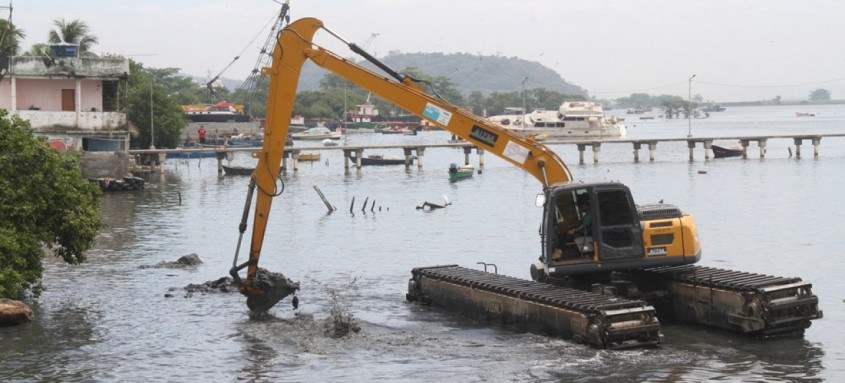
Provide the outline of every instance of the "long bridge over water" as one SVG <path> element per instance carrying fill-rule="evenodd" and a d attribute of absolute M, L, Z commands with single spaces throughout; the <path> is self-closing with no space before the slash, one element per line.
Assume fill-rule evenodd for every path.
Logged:
<path fill-rule="evenodd" d="M 647 148 L 649 161 L 653 163 L 656 159 L 657 147 L 659 143 L 685 142 L 689 152 L 689 160 L 694 162 L 696 148 L 701 147 L 704 152 L 704 159 L 709 159 L 712 142 L 726 140 L 740 142 L 743 158 L 748 158 L 750 143 L 756 143 L 760 159 L 765 157 L 768 140 L 785 139 L 792 140 L 796 158 L 801 158 L 801 148 L 805 142 L 813 145 L 813 157 L 818 159 L 820 152 L 820 145 L 822 138 L 845 137 L 845 133 L 833 133 L 829 134 L 801 134 L 746 136 L 693 137 L 679 138 L 631 139 L 577 140 L 542 140 L 545 145 L 575 145 L 579 153 L 579 164 L 585 164 L 585 153 L 588 147 L 592 150 L 592 162 L 598 163 L 602 145 L 632 145 L 634 162 L 640 162 L 640 149 Z M 443 143 L 386 144 L 323 146 L 291 146 L 285 148 L 282 165 L 286 170 L 292 160 L 293 170 L 298 171 L 298 159 L 302 151 L 333 151 L 342 150 L 344 154 L 344 168 L 347 172 L 353 164 L 358 170 L 362 166 L 361 159 L 365 150 L 403 149 L 406 168 L 411 167 L 412 159 L 416 157 L 418 169 L 422 169 L 425 150 L 431 148 L 463 148 L 466 164 L 470 164 L 470 155 L 474 149 L 478 155 L 480 168 L 484 166 L 484 149 L 465 141 L 451 141 Z M 133 155 L 139 156 L 144 159 L 141 163 L 163 164 L 168 154 L 215 153 L 218 160 L 218 171 L 222 173 L 222 161 L 228 157 L 230 153 L 243 152 L 259 152 L 261 147 L 219 147 L 210 146 L 201 148 L 153 149 L 137 149 L 127 151 Z M 350 159 L 353 154 L 356 159 L 354 165 Z"/>

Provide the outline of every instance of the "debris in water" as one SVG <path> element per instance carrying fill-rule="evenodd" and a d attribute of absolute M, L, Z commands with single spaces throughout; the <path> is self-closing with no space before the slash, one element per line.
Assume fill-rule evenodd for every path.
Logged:
<path fill-rule="evenodd" d="M 252 282 L 253 287 L 265 293 L 259 296 L 249 296 L 247 299 L 247 305 L 250 310 L 254 312 L 262 312 L 268 310 L 281 300 L 290 295 L 295 293 L 299 288 L 299 283 L 291 280 L 280 273 L 272 272 L 259 267 Z"/>
<path fill-rule="evenodd" d="M 236 284 L 231 277 L 223 277 L 216 280 L 210 281 L 200 284 L 189 284 L 183 289 L 188 292 L 189 296 L 193 293 L 228 293 L 239 292 L 240 285 Z"/>
<path fill-rule="evenodd" d="M 444 208 L 447 206 L 451 205 L 451 203 L 446 195 L 443 195 L 444 201 L 445 201 L 443 205 L 433 203 L 426 201 L 420 206 L 416 206 L 417 211 L 418 210 L 431 210 Z"/>
<path fill-rule="evenodd" d="M 203 263 L 197 254 L 193 253 L 180 257 L 177 261 L 171 262 L 160 262 L 154 265 L 142 265 L 138 267 L 142 269 L 151 268 L 185 268 L 199 265 Z"/>

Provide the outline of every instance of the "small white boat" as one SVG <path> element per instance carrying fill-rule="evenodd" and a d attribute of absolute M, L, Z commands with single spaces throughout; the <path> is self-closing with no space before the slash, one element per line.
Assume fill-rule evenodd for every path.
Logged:
<path fill-rule="evenodd" d="M 338 142 L 332 139 L 328 138 L 327 138 L 322 141 L 323 146 L 338 146 Z"/>
<path fill-rule="evenodd" d="M 332 131 L 327 128 L 323 126 L 319 126 L 315 127 L 312 127 L 301 133 L 295 133 L 291 134 L 292 139 L 309 140 L 318 140 L 331 139 L 335 140 L 343 138 L 341 132 Z"/>

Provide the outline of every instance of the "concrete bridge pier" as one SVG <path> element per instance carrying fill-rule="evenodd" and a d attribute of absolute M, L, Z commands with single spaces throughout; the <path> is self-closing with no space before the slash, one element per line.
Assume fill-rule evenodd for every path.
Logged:
<path fill-rule="evenodd" d="M 584 165 L 585 161 L 584 160 L 584 153 L 586 145 L 587 144 L 577 144 L 576 143 L 579 154 L 579 163 L 580 165 Z"/>
<path fill-rule="evenodd" d="M 759 155 L 761 159 L 765 158 L 767 142 L 767 139 L 763 138 L 762 138 L 757 141 L 759 149 Z"/>
<path fill-rule="evenodd" d="M 408 171 L 410 170 L 410 167 L 413 155 L 413 148 L 403 148 L 403 150 L 405 158 L 405 170 Z"/>
<path fill-rule="evenodd" d="M 356 156 L 355 154 L 356 160 L 356 165 L 355 163 L 356 169 L 359 173 L 360 172 L 362 167 L 363 149 L 357 149 L 355 150 Z"/>
<path fill-rule="evenodd" d="M 479 169 L 483 169 L 484 165 L 484 149 L 482 148 L 476 147 L 476 151 L 478 155 L 479 161 Z"/>
<path fill-rule="evenodd" d="M 599 155 L 601 148 L 601 143 L 599 142 L 593 142 L 592 146 L 593 156 L 593 162 L 598 164 L 599 160 Z"/>
<path fill-rule="evenodd" d="M 220 151 L 216 152 L 217 165 L 218 175 L 222 175 L 223 173 L 223 168 L 222 163 L 225 158 L 227 158 L 227 154 L 228 153 Z"/>
<path fill-rule="evenodd" d="M 747 159 L 748 157 L 748 152 L 749 140 L 740 140 L 740 144 L 742 147 L 742 153 L 743 159 Z"/>
<path fill-rule="evenodd" d="M 418 165 L 418 170 L 422 170 L 423 168 L 423 161 L 425 149 L 424 147 L 419 147 L 415 149 L 417 154 Z"/>
<path fill-rule="evenodd" d="M 343 153 L 344 161 L 343 159 L 344 174 L 346 175 L 350 174 L 350 157 L 352 150 L 348 149 L 343 149 Z"/>
<path fill-rule="evenodd" d="M 819 155 L 819 148 L 821 137 L 816 137 L 812 138 L 812 144 L 814 147 L 814 158 L 817 159 L 818 159 Z"/>
<path fill-rule="evenodd" d="M 689 151 L 689 161 L 692 162 L 694 161 L 694 150 L 696 146 L 696 141 L 691 140 L 687 140 L 687 143 Z"/>
<path fill-rule="evenodd" d="M 299 160 L 300 151 L 298 150 L 294 150 L 293 152 L 292 150 L 293 167 L 293 171 L 294 173 L 298 172 L 299 169 L 298 168 L 299 163 L 298 158 Z"/>
<path fill-rule="evenodd" d="M 705 160 L 709 160 L 710 158 L 710 152 L 712 148 L 712 140 L 705 140 L 703 141 L 704 153 L 705 157 L 704 155 Z"/>
<path fill-rule="evenodd" d="M 642 145 L 638 142 L 634 142 L 633 144 L 633 148 L 634 162 L 637 163 L 640 161 L 639 158 L 639 149 L 640 151 Z"/>
<path fill-rule="evenodd" d="M 282 163 L 280 171 L 283 174 L 287 174 L 288 166 L 288 159 L 291 155 L 291 152 L 286 150 L 287 151 L 284 151 L 281 159 Z"/>
<path fill-rule="evenodd" d="M 794 138 L 794 144 L 796 148 L 796 159 L 800 159 L 801 157 L 801 147 L 803 139 L 801 138 Z"/>
<path fill-rule="evenodd" d="M 164 165 L 166 158 L 166 154 L 164 153 L 159 153 L 158 156 L 158 161 L 157 163 L 159 167 L 159 172 L 162 174 L 164 174 Z"/>
<path fill-rule="evenodd" d="M 650 163 L 655 161 L 655 157 L 657 142 L 650 142 L 648 143 L 649 153 L 649 159 Z"/>
<path fill-rule="evenodd" d="M 465 158 L 464 165 L 469 165 L 470 163 L 470 155 L 472 151 L 472 147 L 464 147 L 463 149 Z"/>

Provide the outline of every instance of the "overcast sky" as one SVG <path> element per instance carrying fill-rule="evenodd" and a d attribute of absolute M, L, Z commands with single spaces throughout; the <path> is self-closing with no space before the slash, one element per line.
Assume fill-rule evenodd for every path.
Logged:
<path fill-rule="evenodd" d="M 780 94 L 784 99 L 803 99 L 815 88 L 828 88 L 835 99 L 845 99 L 845 1 L 716 0 L 712 1 L 643 0 L 615 1 L 587 0 L 356 0 L 291 0 L 291 18 L 316 17 L 324 21 L 325 26 L 348 40 L 362 44 L 373 34 L 378 34 L 368 50 L 382 57 L 390 51 L 413 52 L 460 52 L 521 58 L 540 63 L 557 71 L 566 80 L 587 89 L 591 95 L 601 98 L 614 98 L 638 92 L 687 96 L 690 76 L 694 75 L 691 92 L 709 100 L 728 101 L 771 99 Z M 264 28 L 281 7 L 271 0 L 13 0 L 13 22 L 27 34 L 21 48 L 28 49 L 32 44 L 46 41 L 53 20 L 60 18 L 85 20 L 101 43 L 93 48 L 96 53 L 118 53 L 135 59 L 150 67 L 179 67 L 184 73 L 204 76 L 217 74 L 243 51 L 241 57 L 222 76 L 243 79 L 252 71 L 269 30 Z M 317 34 L 316 41 L 344 56 L 351 56 L 324 33 Z M 526 88 L 543 87 L 528 80 Z"/>

